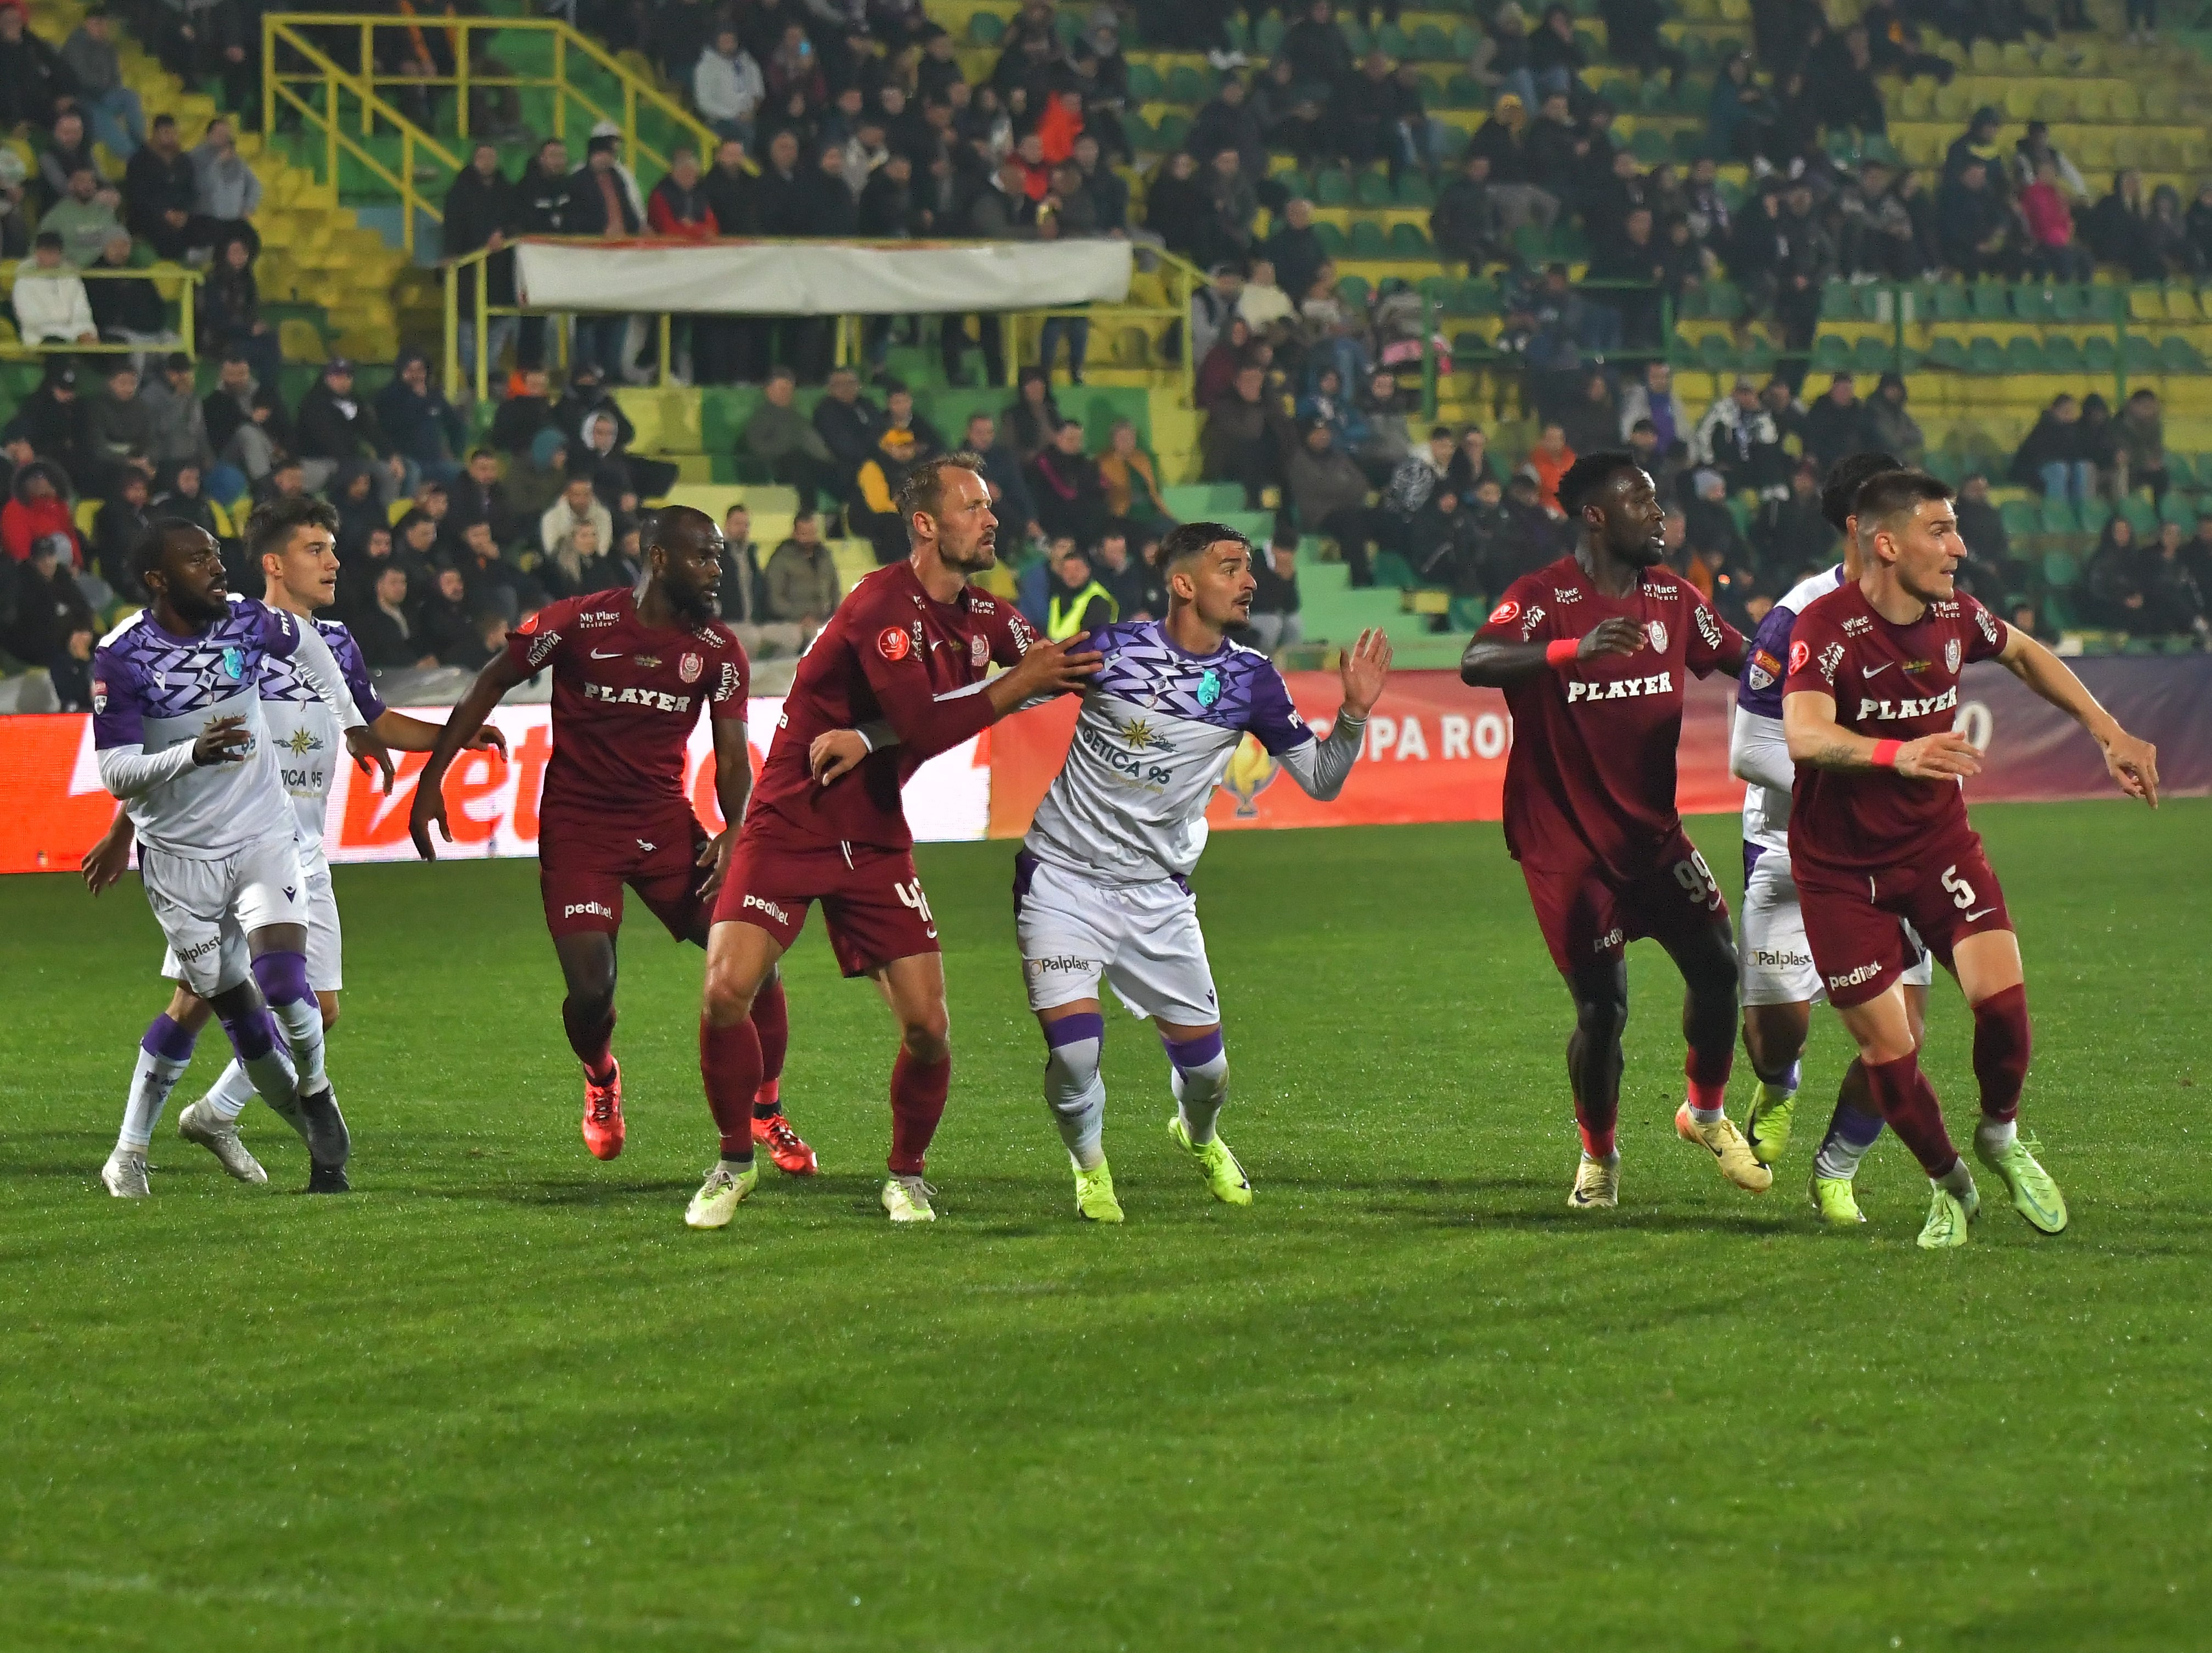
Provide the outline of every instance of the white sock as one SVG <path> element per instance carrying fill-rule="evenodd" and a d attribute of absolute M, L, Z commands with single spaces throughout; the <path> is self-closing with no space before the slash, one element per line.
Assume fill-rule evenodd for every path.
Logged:
<path fill-rule="evenodd" d="M 1103 1123 L 1106 1091 L 1098 1069 L 1101 1042 L 1096 1037 L 1073 1039 L 1049 1048 L 1044 1072 L 1044 1096 L 1068 1152 L 1078 1168 L 1090 1171 L 1106 1163 L 1103 1149 Z"/>
<path fill-rule="evenodd" d="M 1700 1109 L 1693 1105 L 1689 1109 L 1692 1122 L 1701 1127 L 1707 1127 L 1717 1124 L 1725 1118 L 1725 1109 Z"/>
<path fill-rule="evenodd" d="M 1977 1140 L 1981 1146 L 1992 1152 L 2000 1152 L 2012 1146 L 2017 1136 L 2016 1121 L 2012 1120 L 1996 1120 L 1984 1117 L 1977 1127 Z"/>
<path fill-rule="evenodd" d="M 325 1071 L 325 1036 L 319 1009 L 316 1000 L 312 996 L 287 1004 L 270 1006 L 283 1034 L 297 1074 L 297 1088 L 301 1094 L 312 1095 L 325 1088 L 328 1083 Z"/>
<path fill-rule="evenodd" d="M 1194 1146 L 1207 1144 L 1214 1139 L 1217 1117 L 1228 1097 L 1228 1065 L 1224 1051 L 1197 1067 L 1187 1068 L 1171 1064 L 1171 1085 L 1181 1119 Z"/>
<path fill-rule="evenodd" d="M 201 1101 L 217 1118 L 228 1121 L 236 1121 L 246 1105 L 258 1094 L 257 1086 L 241 1062 L 234 1057 Z"/>
<path fill-rule="evenodd" d="M 143 1153 L 147 1149 L 171 1091 L 190 1065 L 190 1057 L 177 1061 L 149 1052 L 141 1047 L 117 1141 L 117 1148 Z"/>
<path fill-rule="evenodd" d="M 1930 1180 L 1958 1198 L 1963 1199 L 1974 1188 L 1971 1174 L 1962 1157 L 1943 1176 Z"/>
<path fill-rule="evenodd" d="M 1617 1149 L 1612 1153 L 1601 1158 L 1591 1155 L 1585 1149 L 1582 1153 L 1582 1160 L 1586 1163 L 1599 1164 L 1611 1168 L 1617 1167 L 1620 1162 L 1620 1157 Z"/>

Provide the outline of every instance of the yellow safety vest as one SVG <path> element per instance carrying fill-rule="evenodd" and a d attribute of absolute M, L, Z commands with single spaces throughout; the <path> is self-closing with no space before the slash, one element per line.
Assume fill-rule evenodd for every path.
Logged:
<path fill-rule="evenodd" d="M 1094 599 L 1103 599 L 1107 605 L 1110 621 L 1118 618 L 1118 604 L 1103 585 L 1094 580 L 1070 599 L 1054 595 L 1048 602 L 1047 640 L 1057 642 L 1073 637 L 1080 628 L 1080 620 Z"/>

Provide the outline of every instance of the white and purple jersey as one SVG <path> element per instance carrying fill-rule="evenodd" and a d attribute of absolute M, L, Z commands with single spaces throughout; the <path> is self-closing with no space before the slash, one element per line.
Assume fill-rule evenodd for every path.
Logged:
<path fill-rule="evenodd" d="M 1802 580 L 1778 601 L 1760 622 L 1747 653 L 1739 684 L 1731 744 L 1731 768 L 1747 781 L 1741 829 L 1747 873 L 1762 854 L 1787 854 L 1791 795 L 1790 784 L 1794 770 L 1783 727 L 1783 696 L 1792 634 L 1799 614 L 1814 601 L 1839 588 L 1844 581 L 1843 564 Z"/>
<path fill-rule="evenodd" d="M 165 631 L 145 610 L 130 617 L 100 642 L 92 666 L 95 752 L 118 753 L 136 748 L 149 758 L 191 744 L 215 718 L 238 716 L 252 737 L 240 761 L 197 766 L 185 763 L 169 778 L 125 798 L 140 844 L 177 856 L 201 860 L 221 859 L 248 845 L 295 830 L 261 709 L 260 681 L 265 661 L 290 659 L 301 645 L 301 628 L 295 617 L 254 599 L 233 595 L 226 615 L 198 637 L 179 637 Z"/>
<path fill-rule="evenodd" d="M 1086 647 L 1104 654 L 1104 665 L 1085 690 L 1067 757 L 1036 814 L 1024 847 L 1039 860 L 1109 884 L 1135 884 L 1187 877 L 1199 860 L 1209 835 L 1205 812 L 1212 793 L 1247 732 L 1251 734 L 1314 796 L 1334 797 L 1358 751 L 1360 726 L 1341 719 L 1346 740 L 1321 743 L 1297 714 L 1281 674 L 1266 655 L 1230 641 L 1203 657 L 1177 648 L 1158 621 L 1111 624 L 1095 634 Z"/>
<path fill-rule="evenodd" d="M 328 796 L 337 763 L 347 761 L 337 716 L 300 670 L 296 660 L 271 656 L 264 660 L 258 684 L 262 711 L 282 786 L 292 802 L 303 873 L 312 878 L 327 866 L 323 841 Z M 329 647 L 359 713 L 366 722 L 374 723 L 386 708 L 373 684 L 362 654 L 344 624 L 317 619 L 312 623 Z"/>

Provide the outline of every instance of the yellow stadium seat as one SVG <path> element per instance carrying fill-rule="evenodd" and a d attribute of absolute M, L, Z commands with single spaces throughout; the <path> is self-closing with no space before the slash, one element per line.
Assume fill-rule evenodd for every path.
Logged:
<path fill-rule="evenodd" d="M 2164 319 L 2166 313 L 2164 296 L 2157 287 L 2138 286 L 2130 289 L 2128 309 L 2130 319 L 2140 321 L 2156 321 Z"/>
<path fill-rule="evenodd" d="M 2187 288 L 2177 286 L 2167 289 L 2165 295 L 2166 319 L 2177 322 L 2196 324 L 2204 320 L 2197 291 Z"/>
<path fill-rule="evenodd" d="M 97 498 L 84 498 L 78 501 L 73 512 L 73 521 L 80 535 L 88 538 L 93 532 L 94 521 L 105 501 Z"/>

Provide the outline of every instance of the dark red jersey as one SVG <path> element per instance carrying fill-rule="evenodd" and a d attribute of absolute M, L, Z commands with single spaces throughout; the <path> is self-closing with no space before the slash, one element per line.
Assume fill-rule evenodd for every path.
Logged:
<path fill-rule="evenodd" d="M 556 602 L 526 619 L 507 639 L 507 653 L 522 671 L 553 670 L 553 751 L 546 771 L 539 815 L 545 825 L 588 830 L 613 822 L 661 818 L 691 810 L 684 789 L 687 744 L 703 705 L 718 719 L 744 719 L 747 702 L 750 664 L 737 635 L 718 621 L 695 628 L 648 628 L 639 618 L 632 590 L 621 588 Z"/>
<path fill-rule="evenodd" d="M 2009 638 L 2006 624 L 1967 595 L 1928 605 L 1919 620 L 1902 626 L 1881 617 L 1854 582 L 1817 599 L 1801 613 L 1793 632 L 1784 695 L 1808 690 L 1833 696 L 1839 726 L 1873 738 L 1907 741 L 1954 728 L 1960 677 L 1965 665 L 2000 654 Z M 1940 856 L 1973 841 L 1960 787 L 1954 782 L 1911 779 L 1891 769 L 1842 772 L 1799 764 L 1793 790 L 1789 842 L 1793 860 L 1840 872 L 1868 872 Z"/>
<path fill-rule="evenodd" d="M 1619 599 L 1601 594 L 1571 555 L 1514 582 L 1477 635 L 1488 640 L 1539 643 L 1580 638 L 1607 619 L 1625 616 L 1642 627 L 1646 643 L 1633 654 L 1577 661 L 1521 678 L 1504 689 L 1515 726 L 1504 789 L 1504 830 L 1515 858 L 1533 865 L 1559 867 L 1595 860 L 1619 881 L 1642 877 L 1678 831 L 1676 763 L 1687 672 L 1704 676 L 1742 656 L 1743 639 L 1716 614 L 1697 589 L 1662 566 L 1646 568 L 1634 590 Z"/>
<path fill-rule="evenodd" d="M 969 585 L 950 603 L 938 603 L 927 593 L 909 562 L 901 562 L 866 574 L 841 603 L 799 663 L 744 825 L 747 840 L 801 848 L 842 843 L 902 852 L 913 844 L 899 790 L 923 762 L 981 732 L 995 717 L 983 688 L 990 665 L 1012 665 L 1027 652 L 1037 635 L 1013 606 Z M 809 747 L 818 734 L 880 720 L 890 722 L 900 744 L 874 753 L 826 788 L 815 782 L 809 770 Z"/>

